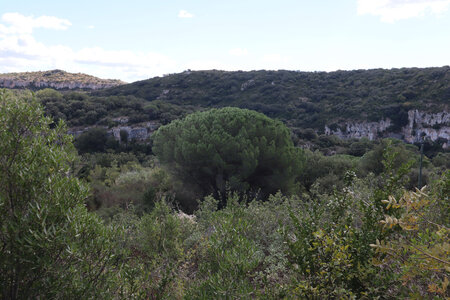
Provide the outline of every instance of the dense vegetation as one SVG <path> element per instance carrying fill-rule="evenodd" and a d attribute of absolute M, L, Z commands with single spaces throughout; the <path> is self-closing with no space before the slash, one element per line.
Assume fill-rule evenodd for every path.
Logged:
<path fill-rule="evenodd" d="M 127 117 L 129 124 L 134 124 L 151 120 L 157 120 L 165 124 L 181 116 L 199 109 L 191 106 L 179 106 L 161 101 L 155 101 L 149 102 L 143 99 L 132 96 L 120 96 L 94 97 L 84 92 L 74 91 L 63 93 L 50 89 L 44 89 L 36 92 L 36 96 L 45 107 L 47 113 L 54 118 L 65 120 L 70 127 L 96 125 L 113 126 L 119 124 L 115 119 L 121 117 Z"/>
<path fill-rule="evenodd" d="M 120 266 L 115 257 L 115 238 L 113 229 L 104 226 L 96 215 L 87 212 L 84 202 L 88 194 L 88 186 L 71 175 L 70 163 L 74 160 L 76 153 L 63 123 L 58 123 L 54 129 L 50 129 L 51 119 L 42 117 L 42 109 L 37 102 L 11 98 L 2 91 L 0 95 L 0 221 L 0 294 L 2 299 L 58 298 L 62 299 L 92 297 L 109 293 L 115 289 L 109 279 L 111 272 L 120 271 Z"/>
<path fill-rule="evenodd" d="M 17 97 L 3 91 L 0 95 L 0 281 L 0 294 L 3 299 L 57 298 L 135 299 L 222 299 L 363 298 L 429 298 L 444 299 L 450 296 L 448 285 L 450 242 L 449 216 L 450 175 L 448 154 L 440 153 L 431 160 L 424 158 L 424 170 L 427 186 L 415 191 L 419 155 L 416 147 L 394 140 L 384 140 L 374 143 L 363 142 L 352 148 L 359 156 L 343 155 L 325 156 L 319 152 L 304 151 L 305 159 L 301 176 L 295 179 L 298 189 L 290 195 L 275 193 L 263 201 L 250 194 L 228 192 L 225 200 L 210 196 L 200 199 L 194 213 L 189 216 L 177 209 L 177 194 L 184 193 L 182 181 L 160 165 L 156 158 L 141 151 L 127 152 L 114 151 L 104 152 L 89 151 L 77 157 L 63 123 L 55 123 L 43 114 L 43 108 L 27 94 Z M 227 109 L 226 112 L 240 114 L 238 110 Z"/>
<path fill-rule="evenodd" d="M 182 106 L 189 105 L 204 107 L 215 107 L 234 106 L 259 111 L 270 117 L 282 119 L 291 127 L 312 128 L 322 130 L 325 124 L 331 124 L 349 120 L 376 121 L 388 117 L 392 119 L 395 125 L 402 126 L 406 124 L 408 109 L 419 109 L 427 111 L 442 111 L 448 104 L 450 97 L 450 66 L 437 68 L 409 68 L 385 70 L 383 69 L 325 72 L 265 71 L 237 72 L 211 71 L 191 71 L 154 78 L 97 92 L 101 96 L 133 96 L 150 101 L 159 99 L 169 103 Z"/>
<path fill-rule="evenodd" d="M 283 123 L 271 119 L 260 113 L 253 111 L 234 108 L 222 108 L 192 114 L 181 120 L 177 120 L 166 126 L 161 127 L 152 137 L 153 141 L 153 151 L 160 161 L 170 167 L 173 172 L 187 185 L 201 191 L 199 197 L 203 197 L 209 194 L 214 194 L 218 197 L 226 198 L 226 192 L 250 193 L 255 194 L 260 193 L 263 198 L 280 190 L 286 193 L 290 192 L 294 189 L 295 181 L 300 174 L 303 158 L 301 150 L 294 147 L 290 137 L 289 131 Z"/>
<path fill-rule="evenodd" d="M 384 69 L 328 72 L 261 71 L 241 72 L 201 71 L 168 75 L 91 93 L 80 91 L 58 91 L 47 89 L 37 91 L 36 96 L 44 106 L 48 115 L 56 119 L 64 119 L 69 127 L 103 126 L 109 128 L 123 124 L 139 126 L 149 121 L 167 124 L 176 119 L 180 119 L 193 112 L 213 108 L 229 106 L 251 109 L 282 121 L 291 129 L 295 145 L 328 154 L 362 154 L 370 147 L 370 143 L 361 143 L 354 140 L 343 141 L 323 134 L 325 124 L 332 129 L 343 128 L 346 122 L 373 121 L 390 118 L 392 123 L 386 134 L 394 133 L 401 137 L 401 128 L 407 124 L 409 110 L 414 109 L 432 113 L 448 111 L 448 102 L 450 98 L 450 67 L 440 68 L 410 68 L 386 70 Z M 428 141 L 424 150 L 431 156 L 435 156 L 441 150 L 444 140 L 438 140 L 434 142 Z M 440 124 L 433 127 L 438 129 L 449 124 Z"/>
<path fill-rule="evenodd" d="M 230 106 L 252 109 L 285 121 L 290 127 L 311 128 L 323 130 L 323 126 L 350 120 L 362 120 L 377 121 L 386 117 L 392 118 L 396 127 L 404 125 L 407 110 L 414 109 L 436 112 L 448 109 L 448 101 L 450 97 L 450 67 L 439 68 L 410 68 L 386 70 L 381 69 L 369 70 L 326 72 L 264 71 L 240 72 L 207 71 L 185 72 L 151 79 L 100 91 L 90 94 L 76 92 L 60 94 L 50 90 L 39 92 L 38 97 L 42 99 L 53 117 L 64 118 L 71 126 L 80 125 L 90 125 L 99 122 L 103 124 L 107 123 L 104 117 L 129 116 L 131 124 L 154 119 L 160 119 L 166 123 L 187 112 L 203 108 Z M 80 120 L 87 112 L 91 112 L 88 118 Z"/>
<path fill-rule="evenodd" d="M 174 120 L 182 118 L 193 112 L 206 110 L 212 107 L 233 106 L 255 110 L 282 121 L 290 128 L 295 146 L 321 152 L 326 155 L 341 154 L 360 156 L 374 148 L 377 142 L 351 139 L 343 140 L 323 133 L 325 123 L 333 130 L 348 122 L 361 120 L 375 121 L 385 117 L 391 118 L 393 123 L 387 132 L 400 134 L 400 128 L 406 124 L 408 110 L 416 108 L 428 112 L 437 112 L 448 111 L 448 103 L 450 87 L 449 67 L 421 69 L 417 68 L 364 70 L 313 73 L 309 72 L 277 71 L 230 72 L 212 71 L 186 72 L 151 79 L 93 93 L 79 91 L 56 91 L 52 89 L 43 89 L 36 92 L 36 97 L 44 106 L 47 115 L 57 120 L 64 119 L 72 130 L 84 130 L 89 126 L 98 126 L 104 128 L 111 128 L 117 126 L 138 126 L 145 127 L 146 122 L 151 121 L 160 124 L 167 124 Z M 103 151 L 112 151 L 117 153 L 128 151 L 150 153 L 149 145 L 139 145 L 133 142 L 123 146 L 106 135 L 107 143 L 102 145 L 88 144 L 94 140 L 86 132 L 87 137 L 83 137 L 76 147 L 83 152 L 93 152 L 97 146 Z M 432 158 L 442 152 L 443 139 L 434 142 L 426 140 L 424 150 L 428 157 Z M 18 95 L 28 93 L 22 90 L 13 90 Z"/>

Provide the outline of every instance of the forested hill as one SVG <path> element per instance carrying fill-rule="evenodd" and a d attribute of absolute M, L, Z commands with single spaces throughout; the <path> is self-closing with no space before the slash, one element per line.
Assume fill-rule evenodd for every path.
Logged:
<path fill-rule="evenodd" d="M 9 73 L 0 74 L 0 87 L 5 88 L 24 88 L 36 90 L 46 88 L 51 88 L 61 90 L 74 90 L 78 89 L 93 90 L 112 87 L 125 84 L 123 81 L 111 79 L 102 79 L 89 75 L 81 73 L 71 73 L 56 69 L 55 70 L 31 72 Z"/>
<path fill-rule="evenodd" d="M 404 126 L 408 119 L 407 112 L 413 109 L 433 113 L 447 111 L 450 100 L 450 66 L 431 68 L 407 68 L 387 70 L 383 69 L 325 72 L 270 71 L 230 72 L 212 70 L 208 71 L 186 71 L 182 73 L 153 78 L 96 92 L 95 94 L 103 96 L 133 96 L 150 101 L 158 99 L 177 105 L 193 105 L 203 107 L 213 107 L 234 106 L 256 110 L 272 117 L 280 118 L 293 127 L 324 129 L 325 124 L 342 123 L 350 120 L 370 122 L 390 118 L 397 127 Z"/>

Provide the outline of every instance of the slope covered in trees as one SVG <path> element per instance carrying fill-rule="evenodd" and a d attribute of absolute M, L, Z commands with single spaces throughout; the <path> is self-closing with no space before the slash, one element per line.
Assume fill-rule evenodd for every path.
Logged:
<path fill-rule="evenodd" d="M 448 107 L 450 100 L 450 66 L 436 68 L 409 68 L 385 70 L 381 69 L 328 72 L 260 71 L 242 72 L 206 71 L 186 72 L 154 78 L 100 91 L 57 91 L 46 88 L 36 92 L 37 97 L 45 107 L 47 114 L 57 119 L 64 119 L 70 127 L 77 127 L 79 131 L 88 126 L 142 126 L 149 121 L 165 124 L 195 111 L 230 106 L 251 109 L 282 121 L 293 131 L 296 145 L 312 149 L 330 148 L 331 153 L 339 152 L 345 142 L 320 135 L 341 132 L 344 137 L 389 137 L 404 138 L 411 142 L 418 142 L 422 133 L 431 138 L 426 149 L 435 152 L 447 143 L 450 127 Z M 419 117 L 419 124 L 410 118 Z M 389 122 L 382 125 L 382 121 L 388 118 Z"/>
<path fill-rule="evenodd" d="M 97 95 L 110 96 L 133 96 L 150 101 L 159 100 L 180 106 L 189 105 L 207 107 L 235 106 L 260 111 L 268 116 L 285 120 L 291 127 L 313 128 L 323 130 L 324 125 L 344 121 L 377 121 L 384 118 L 391 118 L 395 124 L 403 125 L 407 119 L 407 110 L 416 109 L 432 112 L 439 112 L 447 108 L 450 98 L 450 66 L 436 68 L 407 68 L 386 70 L 382 69 L 326 72 L 266 71 L 235 72 L 215 71 L 186 71 L 182 73 L 153 78 L 101 91 Z"/>

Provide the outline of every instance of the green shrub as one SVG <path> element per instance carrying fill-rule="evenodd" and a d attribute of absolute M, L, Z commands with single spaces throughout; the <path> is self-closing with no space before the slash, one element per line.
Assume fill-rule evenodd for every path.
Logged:
<path fill-rule="evenodd" d="M 158 201 L 155 205 L 151 213 L 147 214 L 142 217 L 138 226 L 138 230 L 139 234 L 138 241 L 139 248 L 146 257 L 150 260 L 170 258 L 176 258 L 181 256 L 183 251 L 182 246 L 182 221 L 178 218 L 175 215 L 164 201 Z"/>
<path fill-rule="evenodd" d="M 4 299 L 64 298 L 111 298 L 115 294 L 117 274 L 121 273 L 120 248 L 116 248 L 115 239 L 122 231 L 104 226 L 97 216 L 89 213 L 83 205 L 88 193 L 88 187 L 72 176 L 70 166 L 74 159 L 75 151 L 71 142 L 71 136 L 66 135 L 66 128 L 62 122 L 58 123 L 54 129 L 50 129 L 51 119 L 44 117 L 42 108 L 33 98 L 20 99 L 12 97 L 7 93 L 0 91 L 0 280 L 0 296 Z"/>
<path fill-rule="evenodd" d="M 392 235 L 381 241 L 377 239 L 371 246 L 375 248 L 378 255 L 374 262 L 378 266 L 399 273 L 401 284 L 399 284 L 400 294 L 405 297 L 418 298 L 426 297 L 445 298 L 450 296 L 450 292 L 448 288 L 449 280 L 448 275 L 450 271 L 450 230 L 448 226 L 448 203 L 448 193 L 445 200 L 438 198 L 436 194 L 427 194 L 425 187 L 420 190 L 413 191 L 405 191 L 400 198 L 392 196 L 382 201 L 386 206 L 387 213 L 382 222 L 387 230 L 400 227 L 402 232 L 396 235 Z M 431 208 L 438 202 L 447 203 L 447 211 L 435 211 Z M 448 185 L 449 177 L 444 175 L 442 184 Z M 435 214 L 442 217 L 437 218 Z"/>
<path fill-rule="evenodd" d="M 189 297 L 200 298 L 250 298 L 255 295 L 254 288 L 251 282 L 252 275 L 261 262 L 263 255 L 255 241 L 247 237 L 248 232 L 253 225 L 254 221 L 246 215 L 246 209 L 235 202 L 238 199 L 228 199 L 227 209 L 223 211 L 219 211 L 214 214 L 215 222 L 209 228 L 210 234 L 200 245 L 202 253 L 199 269 L 202 280 L 190 290 Z"/>

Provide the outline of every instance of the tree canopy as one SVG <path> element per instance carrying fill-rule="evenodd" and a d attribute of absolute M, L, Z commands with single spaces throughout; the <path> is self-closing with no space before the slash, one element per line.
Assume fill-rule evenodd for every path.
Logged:
<path fill-rule="evenodd" d="M 289 130 L 282 122 L 271 119 L 260 113 L 249 110 L 229 107 L 194 113 L 181 120 L 174 121 L 168 125 L 160 128 L 153 136 L 153 150 L 163 164 L 168 165 L 176 174 L 184 179 L 201 187 L 205 193 L 224 193 L 227 188 L 233 191 L 243 192 L 260 189 L 264 196 L 279 190 L 290 192 L 301 167 L 302 157 L 300 150 L 295 148 L 291 139 Z"/>

